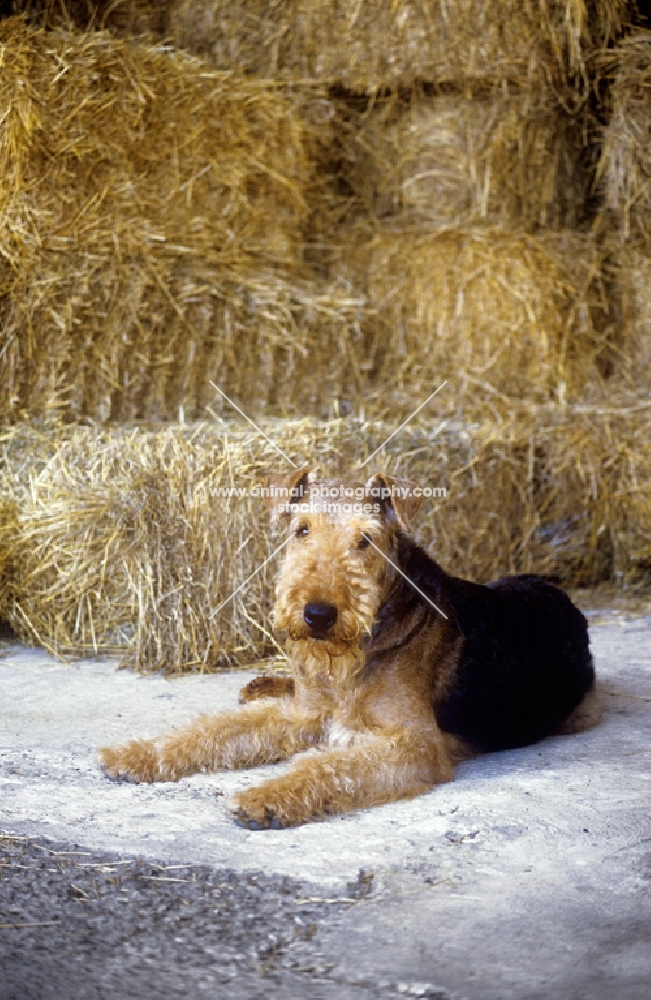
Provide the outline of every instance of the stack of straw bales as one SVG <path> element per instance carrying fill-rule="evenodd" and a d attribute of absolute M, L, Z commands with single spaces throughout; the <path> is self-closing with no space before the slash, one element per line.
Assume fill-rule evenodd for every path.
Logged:
<path fill-rule="evenodd" d="M 589 66 L 595 54 L 620 34 L 627 17 L 626 2 L 455 2 L 412 2 L 289 4 L 253 0 L 235 5 L 218 0 L 173 0 L 167 28 L 177 44 L 207 58 L 222 69 L 237 66 L 254 77 L 282 79 L 294 88 L 319 83 L 328 87 L 330 139 L 320 150 L 322 183 L 309 220 L 307 260 L 362 292 L 370 308 L 362 318 L 366 353 L 359 367 L 370 374 L 366 397 L 390 396 L 394 406 L 454 372 L 457 391 L 470 383 L 536 399 L 581 398 L 586 381 L 610 372 L 614 318 L 604 290 L 602 248 L 589 231 L 594 152 L 590 149 Z M 383 375 L 398 372 L 395 393 L 384 384 Z"/>
<path fill-rule="evenodd" d="M 197 3 L 191 5 L 197 24 L 205 13 L 214 27 L 193 39 L 180 33 L 185 6 L 169 6 L 169 30 L 189 46 L 228 30 L 229 17 L 251 17 L 266 38 L 274 22 L 278 38 L 293 40 L 276 78 L 242 75 L 239 67 L 221 71 L 180 52 L 100 32 L 44 31 L 16 18 L 0 22 L 3 70 L 0 80 L 0 167 L 3 171 L 0 285 L 2 405 L 10 419 L 39 414 L 103 421 L 200 418 L 214 398 L 209 378 L 256 415 L 317 416 L 383 405 L 382 373 L 401 372 L 390 403 L 406 408 L 422 387 L 451 372 L 443 360 L 456 356 L 457 389 L 466 376 L 503 392 L 510 384 L 503 361 L 516 343 L 514 393 L 549 399 L 577 396 L 590 373 L 598 375 L 608 333 L 598 251 L 590 234 L 581 231 L 590 177 L 585 146 L 584 68 L 592 47 L 608 39 L 622 18 L 621 2 L 551 4 L 479 4 L 465 15 L 450 6 L 446 31 L 457 43 L 428 53 L 429 79 L 419 83 L 409 39 L 421 36 L 421 22 L 440 27 L 440 5 L 381 2 L 377 19 L 359 3 L 342 13 L 369 58 L 383 52 L 410 89 L 398 92 L 389 70 L 382 93 L 371 92 L 373 73 L 357 81 L 361 94 L 334 89 L 343 79 L 328 61 L 307 80 L 301 45 L 316 45 L 327 26 L 345 62 L 333 9 L 319 5 L 302 21 L 293 5 Z M 511 47 L 487 27 L 486 18 L 528 39 L 529 70 L 508 69 Z M 442 53 L 467 51 L 465 32 L 485 39 L 480 52 L 484 75 L 444 62 Z M 480 297 L 501 306 L 491 329 Z M 132 6 L 95 9 L 97 23 Z M 385 18 L 393 25 L 382 46 L 374 33 Z M 529 387 L 523 391 L 520 356 L 526 349 Z M 249 20 L 231 40 L 245 43 Z"/>

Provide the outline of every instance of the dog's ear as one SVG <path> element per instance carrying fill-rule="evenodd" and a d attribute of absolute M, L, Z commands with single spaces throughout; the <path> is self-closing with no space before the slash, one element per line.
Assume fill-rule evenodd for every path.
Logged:
<path fill-rule="evenodd" d="M 417 484 L 407 480 L 394 478 L 383 474 L 375 474 L 366 483 L 367 494 L 374 499 L 379 498 L 388 520 L 395 519 L 404 531 L 410 532 L 411 528 L 410 521 L 419 509 L 422 499 L 419 495 L 413 495 Z"/>
<path fill-rule="evenodd" d="M 276 524 L 281 517 L 289 516 L 289 512 L 281 508 L 288 503 L 301 501 L 306 492 L 310 468 L 306 467 L 287 474 L 279 475 L 272 475 L 265 478 L 262 483 L 262 497 L 271 514 L 271 524 Z"/>

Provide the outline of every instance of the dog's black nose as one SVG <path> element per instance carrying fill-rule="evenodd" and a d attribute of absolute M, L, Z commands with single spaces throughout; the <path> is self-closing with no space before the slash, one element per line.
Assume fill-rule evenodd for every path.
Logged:
<path fill-rule="evenodd" d="M 327 603 L 317 602 L 309 603 L 304 606 L 303 617 L 305 622 L 314 634 L 322 634 L 326 632 L 335 624 L 338 615 L 337 608 L 333 605 Z"/>

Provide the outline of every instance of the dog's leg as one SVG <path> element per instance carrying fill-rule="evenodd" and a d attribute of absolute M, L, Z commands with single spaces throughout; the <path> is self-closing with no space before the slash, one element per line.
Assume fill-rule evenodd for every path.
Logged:
<path fill-rule="evenodd" d="M 197 772 L 244 768 L 279 761 L 318 743 L 323 734 L 324 724 L 321 715 L 300 714 L 286 698 L 278 702 L 258 702 L 233 712 L 200 717 L 188 726 L 171 732 L 153 740 L 133 740 L 121 746 L 102 748 L 98 753 L 104 770 L 112 779 L 138 782 L 172 781 Z"/>
<path fill-rule="evenodd" d="M 453 769 L 445 735 L 435 730 L 417 732 L 406 727 L 377 735 L 371 734 L 358 736 L 348 748 L 313 753 L 296 762 L 290 772 L 283 776 L 237 794 L 231 802 L 231 809 L 237 822 L 252 829 L 292 826 L 326 815 L 350 811 L 420 794 L 432 788 L 436 784 L 453 780 Z"/>

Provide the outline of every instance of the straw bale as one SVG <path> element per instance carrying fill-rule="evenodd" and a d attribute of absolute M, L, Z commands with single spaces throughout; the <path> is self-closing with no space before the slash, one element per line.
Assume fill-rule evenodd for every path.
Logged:
<path fill-rule="evenodd" d="M 546 451 L 546 476 L 538 488 L 538 507 L 540 511 L 540 526 L 532 540 L 530 557 L 532 564 L 572 585 L 592 585 L 608 580 L 620 585 L 649 584 L 651 576 L 651 407 L 646 392 L 643 397 L 632 396 L 628 404 L 623 396 L 604 401 L 601 406 L 580 406 L 571 411 L 559 430 L 552 424 L 539 435 L 540 446 Z"/>
<path fill-rule="evenodd" d="M 0 307 L 2 323 L 0 362 L 3 407 L 6 415 L 60 410 L 73 418 L 88 414 L 97 419 L 176 415 L 186 397 L 169 397 L 168 389 L 181 345 L 187 357 L 199 350 L 208 335 L 217 342 L 228 323 L 249 333 L 253 366 L 270 353 L 311 293 L 292 278 L 299 265 L 308 206 L 303 194 L 313 172 L 312 141 L 317 127 L 296 95 L 282 93 L 272 84 L 211 71 L 192 57 L 95 33 L 78 35 L 29 29 L 20 18 L 0 21 L 0 168 L 4 180 L 0 192 Z M 326 293 L 317 289 L 313 314 Z M 311 91 L 305 103 L 320 102 Z M 226 353 L 234 338 L 226 336 Z"/>
<path fill-rule="evenodd" d="M 595 405 L 579 404 L 573 407 L 512 407 L 500 422 L 486 416 L 467 430 L 467 461 L 449 472 L 449 499 L 430 515 L 419 537 L 443 564 L 466 576 L 485 581 L 506 573 L 536 572 L 566 586 L 591 586 L 608 581 L 618 585 L 649 584 L 651 577 L 651 409 L 648 399 L 621 396 Z"/>
<path fill-rule="evenodd" d="M 185 309 L 184 324 L 170 322 L 151 351 L 157 362 L 142 371 L 144 395 L 130 389 L 121 392 L 121 405 L 111 409 L 123 419 L 176 415 L 180 404 L 187 416 L 205 415 L 206 409 L 231 416 L 233 409 L 212 387 L 211 380 L 254 419 L 268 412 L 288 416 L 308 413 L 328 416 L 341 400 L 349 406 L 363 394 L 364 377 L 359 364 L 364 351 L 361 318 L 365 313 L 365 300 L 344 282 L 322 283 L 296 278 L 292 280 L 261 270 L 247 275 L 242 273 L 219 286 L 214 279 L 203 282 L 197 273 L 187 277 L 181 301 Z M 125 357 L 125 371 L 133 380 L 134 366 L 131 357 Z"/>
<path fill-rule="evenodd" d="M 621 238 L 625 240 L 632 236 L 643 239 L 651 248 L 651 31 L 642 31 L 624 39 L 617 49 L 602 55 L 599 64 L 601 73 L 611 79 L 609 121 L 605 129 L 602 154 L 597 170 L 606 207 L 613 213 Z"/>
<path fill-rule="evenodd" d="M 221 422 L 149 431 L 143 428 L 64 428 L 51 432 L 50 448 L 34 449 L 34 468 L 24 465 L 31 431 L 4 435 L 2 509 L 13 503 L 15 514 L 0 531 L 0 556 L 14 567 L 2 608 L 23 640 L 42 644 L 59 655 L 123 651 L 123 664 L 145 671 L 211 670 L 243 664 L 278 652 L 269 619 L 276 565 L 274 558 L 213 617 L 211 613 L 273 553 L 285 536 L 270 533 L 259 498 L 216 496 L 218 487 L 251 488 L 267 472 L 286 468 L 270 443 L 237 425 Z M 448 491 L 446 499 L 426 500 L 417 520 L 417 537 L 446 569 L 485 581 L 508 572 L 539 571 L 569 586 L 607 580 L 621 584 L 648 582 L 651 572 L 651 405 L 633 397 L 608 407 L 523 405 L 500 412 L 481 407 L 457 413 L 446 425 L 435 412 L 415 418 L 360 472 L 355 469 L 397 426 L 348 418 L 328 422 L 267 420 L 261 429 L 299 464 L 312 464 L 318 471 L 363 477 L 379 469 Z"/>
<path fill-rule="evenodd" d="M 187 437 L 183 430 L 149 433 L 137 430 L 95 431 L 87 427 L 62 431 L 57 449 L 45 466 L 29 475 L 29 486 L 19 506 L 18 531 L 5 540 L 5 550 L 22 569 L 13 586 L 12 624 L 24 640 L 41 643 L 58 655 L 128 650 L 128 663 L 151 669 L 196 668 L 226 664 L 242 652 L 252 659 L 256 649 L 271 643 L 247 621 L 248 607 L 256 614 L 261 580 L 252 581 L 243 611 L 236 602 L 212 623 L 208 614 L 230 590 L 232 580 L 252 572 L 260 546 L 254 538 L 252 547 L 248 505 L 210 499 L 210 485 L 231 482 L 232 462 L 240 475 L 250 449 L 243 442 L 232 450 L 227 432 L 204 436 L 200 427 Z M 244 622 L 246 634 L 243 640 L 240 623 Z"/>
<path fill-rule="evenodd" d="M 360 92 L 371 92 L 384 87 L 409 86 L 418 80 L 435 83 L 478 79 L 494 83 L 511 81 L 527 87 L 553 85 L 571 101 L 587 82 L 585 59 L 594 49 L 604 46 L 621 31 L 626 16 L 627 0 L 493 0 L 492 4 L 481 0 L 383 0 L 374 3 L 355 0 L 312 0 L 298 4 L 289 0 L 270 3 L 266 0 L 174 0 L 169 12 L 169 31 L 177 45 L 212 59 L 221 68 L 239 67 L 243 72 L 292 80 L 316 79 Z"/>
<path fill-rule="evenodd" d="M 568 115 L 546 91 L 534 94 L 500 92 L 426 93 L 422 88 L 405 97 L 392 96 L 364 102 L 336 101 L 335 127 L 341 130 L 339 171 L 365 212 L 378 218 L 400 215 L 403 224 L 448 225 L 468 224 L 482 220 L 526 229 L 575 227 L 582 219 L 591 178 L 586 162 L 585 115 Z"/>
<path fill-rule="evenodd" d="M 393 391 L 424 396 L 447 378 L 460 398 L 497 391 L 511 398 L 542 402 L 575 399 L 591 379 L 599 380 L 598 359 L 609 346 L 610 326 L 603 321 L 609 309 L 601 279 L 601 249 L 594 237 L 571 231 L 530 235 L 488 227 L 469 227 L 431 232 L 380 229 L 366 241 L 363 228 L 351 235 L 334 270 L 356 273 L 375 318 L 366 361 L 372 374 L 369 395 L 385 396 Z"/>

